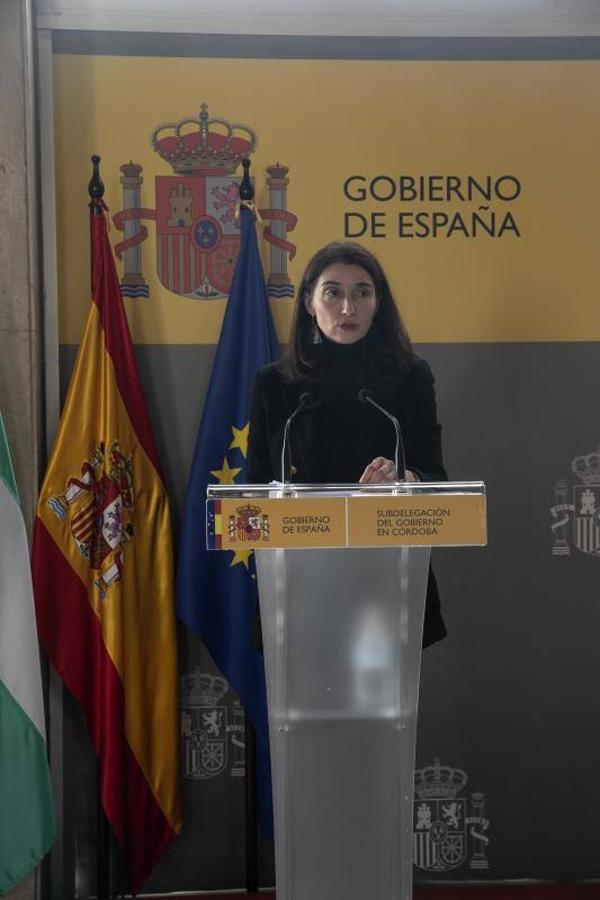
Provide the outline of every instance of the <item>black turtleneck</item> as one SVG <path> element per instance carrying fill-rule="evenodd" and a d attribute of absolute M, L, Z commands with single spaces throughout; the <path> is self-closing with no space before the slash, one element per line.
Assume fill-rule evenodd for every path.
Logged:
<path fill-rule="evenodd" d="M 320 478 L 324 483 L 339 483 L 358 482 L 366 466 L 377 456 L 394 459 L 395 433 L 392 425 L 381 413 L 357 399 L 360 388 L 369 388 L 385 407 L 390 401 L 390 385 L 369 366 L 365 339 L 351 344 L 338 344 L 323 337 L 322 349 L 324 360 L 323 376 L 315 382 L 315 394 L 323 401 L 317 412 L 318 447 L 312 448 L 317 460 Z"/>

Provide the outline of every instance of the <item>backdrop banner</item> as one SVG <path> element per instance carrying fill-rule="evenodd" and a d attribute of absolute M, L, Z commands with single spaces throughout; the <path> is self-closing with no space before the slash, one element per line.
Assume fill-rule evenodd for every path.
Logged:
<path fill-rule="evenodd" d="M 597 411 L 600 322 L 597 210 L 600 204 L 600 60 L 550 58 L 561 50 L 554 40 L 545 59 L 486 59 L 486 39 L 479 40 L 480 59 L 403 59 L 385 58 L 355 59 L 344 59 L 340 38 L 327 58 L 285 59 L 285 46 L 274 37 L 264 58 L 177 56 L 167 35 L 159 56 L 138 34 L 135 53 L 92 52 L 91 43 L 54 55 L 61 356 L 62 380 L 67 382 L 83 328 L 89 273 L 85 192 L 91 152 L 100 153 L 123 294 L 178 532 L 193 448 L 239 245 L 235 208 L 243 153 L 250 156 L 260 218 L 258 231 L 267 287 L 280 342 L 287 340 L 295 289 L 307 258 L 324 242 L 345 238 L 360 241 L 380 256 L 411 335 L 435 373 L 447 468 L 452 480 L 484 480 L 487 486 L 489 547 L 433 552 L 449 637 L 424 653 L 414 814 L 416 880 L 599 878 L 600 786 L 596 777 L 600 732 L 594 713 L 600 672 L 596 635 L 600 627 L 600 428 Z M 147 888 L 184 891 L 244 886 L 242 707 L 196 637 L 181 631 L 181 758 L 186 797 L 185 828 L 157 868 Z M 86 738 L 73 721 L 67 722 L 67 777 L 75 779 Z M 94 851 L 80 839 L 77 862 L 80 889 L 93 886 Z M 90 810 L 66 805 L 74 834 L 90 832 Z M 273 883 L 272 851 L 261 844 L 261 882 Z"/>

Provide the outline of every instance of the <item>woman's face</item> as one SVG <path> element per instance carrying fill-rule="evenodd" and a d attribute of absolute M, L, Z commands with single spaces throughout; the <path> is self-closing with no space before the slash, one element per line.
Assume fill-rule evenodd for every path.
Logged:
<path fill-rule="evenodd" d="M 364 337 L 369 330 L 378 307 L 378 303 L 372 278 L 361 266 L 340 263 L 331 265 L 324 269 L 319 277 L 311 295 L 304 301 L 309 314 L 315 317 L 318 325 L 322 332 L 328 339 L 341 344 L 352 344 Z"/>

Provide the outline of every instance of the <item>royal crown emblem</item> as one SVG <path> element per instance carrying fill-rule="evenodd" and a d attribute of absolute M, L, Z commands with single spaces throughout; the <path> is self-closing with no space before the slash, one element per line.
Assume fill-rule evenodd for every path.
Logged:
<path fill-rule="evenodd" d="M 159 124 L 150 133 L 151 144 L 160 159 L 170 166 L 173 174 L 155 176 L 155 209 L 141 206 L 142 167 L 131 160 L 120 167 L 124 208 L 113 217 L 116 226 L 125 237 L 115 245 L 115 252 L 125 265 L 120 285 L 123 296 L 133 298 L 149 298 L 149 287 L 142 270 L 142 245 L 149 233 L 142 220 L 154 220 L 156 224 L 156 263 L 159 280 L 168 291 L 187 299 L 208 300 L 228 296 L 239 249 L 240 235 L 237 212 L 239 203 L 239 168 L 243 159 L 252 156 L 258 144 L 257 135 L 250 126 L 209 115 L 208 105 L 202 102 L 199 115 Z M 293 296 L 293 287 L 287 273 L 287 262 L 294 257 L 296 247 L 286 238 L 296 225 L 296 217 L 287 210 L 288 168 L 278 163 L 267 167 L 268 207 L 259 211 L 265 224 L 263 235 L 269 246 L 269 270 L 266 292 L 273 297 Z"/>
<path fill-rule="evenodd" d="M 435 872 L 443 872 L 458 868 L 465 863 L 468 857 L 468 838 L 471 838 L 471 855 L 469 867 L 474 870 L 483 870 L 490 867 L 485 853 L 490 840 L 486 833 L 490 825 L 484 814 L 485 798 L 481 792 L 472 793 L 469 810 L 466 798 L 459 796 L 467 784 L 467 775 L 463 770 L 441 765 L 439 759 L 435 759 L 433 765 L 415 771 L 414 787 L 415 791 L 414 810 L 413 861 L 418 868 Z"/>
<path fill-rule="evenodd" d="M 571 545 L 588 555 L 600 555 L 600 449 L 587 455 L 582 455 L 574 458 L 571 465 L 571 471 L 579 478 L 579 483 L 569 484 L 564 478 L 557 481 L 554 487 L 555 504 L 550 508 L 553 519 L 551 526 L 554 537 L 552 554 L 556 556 L 567 556 L 571 554 Z"/>
<path fill-rule="evenodd" d="M 584 485 L 596 485 L 600 486 L 600 448 L 586 456 L 579 456 L 572 461 L 571 470 L 580 478 Z"/>
<path fill-rule="evenodd" d="M 229 689 L 229 685 L 226 679 L 220 676 L 197 672 L 181 677 L 181 703 L 187 706 L 192 705 L 210 706 L 218 704 L 227 693 Z"/>
<path fill-rule="evenodd" d="M 186 174 L 204 170 L 215 170 L 224 174 L 234 174 L 243 159 L 254 152 L 257 142 L 256 135 L 252 129 L 245 125 L 237 123 L 230 123 L 220 118 L 210 118 L 207 105 L 203 102 L 198 118 L 185 118 L 175 123 L 164 123 L 155 128 L 151 136 L 151 142 L 156 152 L 171 165 L 175 174 Z"/>
<path fill-rule="evenodd" d="M 436 759 L 433 766 L 426 767 L 415 772 L 415 791 L 420 798 L 427 799 L 434 797 L 438 799 L 454 799 L 459 792 L 464 788 L 467 782 L 467 777 L 464 771 L 440 765 L 440 760 Z"/>

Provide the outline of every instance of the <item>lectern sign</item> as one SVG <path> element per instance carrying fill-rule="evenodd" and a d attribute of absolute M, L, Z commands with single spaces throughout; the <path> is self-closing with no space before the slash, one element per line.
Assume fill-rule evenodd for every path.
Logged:
<path fill-rule="evenodd" d="M 484 544 L 486 540 L 485 511 L 485 497 L 474 495 L 421 495 L 416 496 L 356 497 L 350 499 L 348 510 L 348 546 L 360 547 L 379 546 L 446 546 L 472 544 Z"/>
<path fill-rule="evenodd" d="M 333 494 L 272 496 L 260 491 L 240 490 L 237 495 L 207 500 L 207 539 L 209 549 L 242 550 L 288 548 L 321 548 L 484 545 L 487 540 L 486 528 L 485 495 L 464 493 L 368 494 L 345 492 L 343 496 Z"/>
<path fill-rule="evenodd" d="M 280 548 L 323 548 L 346 547 L 346 507 L 344 498 L 284 498 L 278 499 L 259 498 L 245 499 L 239 498 L 208 501 L 208 523 L 207 532 L 210 549 L 241 550 Z"/>

